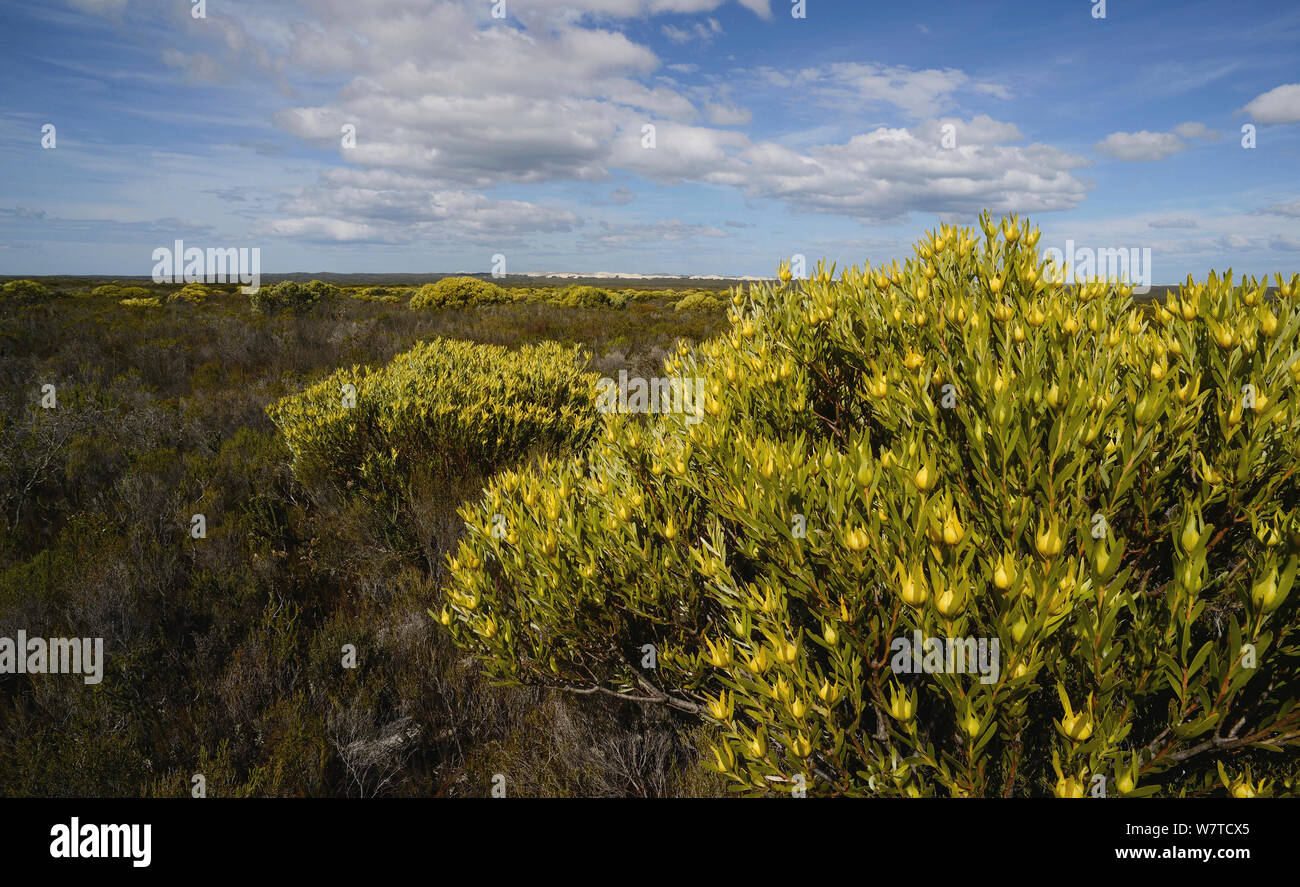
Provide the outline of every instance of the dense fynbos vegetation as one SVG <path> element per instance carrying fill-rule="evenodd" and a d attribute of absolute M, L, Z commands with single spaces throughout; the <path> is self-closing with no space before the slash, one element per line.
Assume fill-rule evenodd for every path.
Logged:
<path fill-rule="evenodd" d="M 378 371 L 361 366 L 338 371 L 303 392 L 276 403 L 268 410 L 293 456 L 294 471 L 302 478 L 327 480 L 339 490 L 368 496 L 377 504 L 394 502 L 404 494 L 406 482 L 418 468 L 449 479 L 490 474 L 504 463 L 531 453 L 553 453 L 584 445 L 596 423 L 593 395 L 596 377 L 585 372 L 579 351 L 550 343 L 512 349 L 441 339 L 417 345 Z"/>
<path fill-rule="evenodd" d="M 556 298 L 556 303 L 568 307 L 592 308 L 599 307 L 609 307 L 622 308 L 627 300 L 625 295 L 594 286 L 570 286 L 561 291 Z"/>
<path fill-rule="evenodd" d="M 468 276 L 458 276 L 423 285 L 410 296 L 409 306 L 413 309 L 461 308 L 515 302 L 542 303 L 571 308 L 596 309 L 600 308 L 621 309 L 633 302 L 655 299 L 679 299 L 679 308 L 699 310 L 720 310 L 724 304 L 704 290 L 649 290 L 631 289 L 615 290 L 589 285 L 575 285 L 560 287 L 549 285 L 503 287 L 495 283 Z M 367 298 L 371 296 L 354 293 L 354 297 Z"/>
<path fill-rule="evenodd" d="M 323 301 L 337 297 L 340 292 L 339 287 L 317 280 L 305 284 L 290 280 L 285 280 L 269 286 L 264 286 L 249 295 L 250 304 L 255 312 L 266 314 L 272 314 L 280 312 L 302 313 L 310 310 Z"/>
<path fill-rule="evenodd" d="M 674 305 L 675 310 L 681 311 L 686 310 L 718 310 L 726 304 L 714 296 L 703 293 L 693 293 L 684 297 Z"/>
<path fill-rule="evenodd" d="M 157 298 L 157 294 L 148 288 L 137 286 L 124 286 L 113 284 L 105 284 L 94 288 L 88 295 L 97 298 L 111 298 L 119 300 L 130 299 Z M 194 285 L 189 285 L 181 289 L 188 289 Z M 172 295 L 177 297 L 181 290 Z M 168 300 L 172 300 L 173 296 L 168 296 Z"/>
<path fill-rule="evenodd" d="M 585 313 L 543 304 L 521 303 L 416 313 L 401 305 L 341 298 L 331 309 L 258 315 L 234 286 L 203 285 L 210 295 L 199 303 L 165 298 L 176 286 L 143 289 L 162 304 L 144 311 L 122 308 L 120 290 L 82 299 L 107 281 L 64 278 L 45 285 L 68 296 L 0 308 L 0 637 L 73 635 L 104 638 L 104 681 L 93 687 L 70 675 L 0 676 L 0 796 L 189 796 L 194 773 L 204 774 L 208 796 L 487 795 L 493 774 L 508 773 L 510 795 L 662 795 L 716 793 L 722 789 L 697 763 L 695 728 L 661 712 L 573 694 L 493 686 L 426 613 L 442 579 L 443 552 L 460 531 L 457 506 L 480 492 L 482 479 L 415 472 L 393 512 L 367 505 L 366 497 L 340 494 L 328 479 L 293 475 L 293 456 L 265 408 L 357 363 L 383 368 L 423 342 L 480 343 L 491 353 L 548 340 L 582 346 L 596 372 L 652 373 L 678 337 L 707 338 L 719 329 L 720 315 L 678 315 L 659 300 L 591 322 Z M 191 518 L 205 515 L 206 536 L 191 536 Z M 343 666 L 343 645 L 356 647 L 355 669 Z M 46 384 L 55 386 L 57 404 L 42 407 Z"/>
<path fill-rule="evenodd" d="M 1289 793 L 1295 789 L 1300 723 L 1295 577 L 1300 554 L 1300 281 L 1278 279 L 1278 299 L 1266 299 L 1266 282 L 1215 275 L 1183 286 L 1163 304 L 1136 306 L 1128 286 L 1104 281 L 1064 284 L 1035 254 L 1038 231 L 1011 217 L 999 225 L 984 217 L 981 232 L 946 226 L 924 239 L 904 266 L 829 271 L 735 293 L 729 332 L 667 361 L 669 376 L 704 379 L 704 403 L 645 421 L 610 415 L 587 456 L 505 472 L 464 513 L 468 533 L 453 559 L 441 621 L 501 679 L 610 693 L 697 713 L 720 730 L 711 765 L 739 791 L 855 795 L 1081 795 L 1100 786 L 1118 794 Z M 981 674 L 908 667 L 895 642 L 911 638 L 980 639 L 998 658 Z"/>
<path fill-rule="evenodd" d="M 467 276 L 444 278 L 435 283 L 426 284 L 420 288 L 410 300 L 410 307 L 414 309 L 435 308 L 457 308 L 469 306 L 498 303 L 512 300 L 505 289 L 494 283 Z"/>
<path fill-rule="evenodd" d="M 290 279 L 264 283 L 256 293 L 243 294 L 239 283 L 192 282 L 181 285 L 144 280 L 133 284 L 94 282 L 81 278 L 54 278 L 41 282 L 16 278 L 0 285 L 0 305 L 22 306 L 52 301 L 64 296 L 88 299 L 110 299 L 119 304 L 124 300 L 157 299 L 161 302 L 183 301 L 194 303 L 213 297 L 237 296 L 260 314 L 305 313 L 322 304 L 343 297 L 365 302 L 402 303 L 416 310 L 452 310 L 514 304 L 546 305 L 586 309 L 621 309 L 631 305 L 655 305 L 662 302 L 676 302 L 683 308 L 721 313 L 725 303 L 717 298 L 714 291 L 696 288 L 654 288 L 650 284 L 613 289 L 585 284 L 561 286 L 549 281 L 534 284 L 516 279 L 507 285 L 462 275 L 416 286 L 337 284 L 319 280 L 304 282 Z"/>
<path fill-rule="evenodd" d="M 191 283 L 185 285 L 166 296 L 168 302 L 182 301 L 192 303 L 200 303 L 210 295 L 210 290 L 202 283 Z"/>
<path fill-rule="evenodd" d="M 1300 733 L 1296 573 L 1300 558 L 1300 278 L 1189 281 L 1160 302 L 1138 304 L 1118 282 L 1059 283 L 1034 251 L 1039 233 L 1017 218 L 981 231 L 942 227 L 905 264 L 792 277 L 735 291 L 717 307 L 708 293 L 535 286 L 407 311 L 412 289 L 280 282 L 260 300 L 212 285 L 58 288 L 11 280 L 0 316 L 0 372 L 7 381 L 0 431 L 0 630 L 105 637 L 105 681 L 93 689 L 49 675 L 0 686 L 0 794 L 184 794 L 201 771 L 211 794 L 484 794 L 500 772 L 516 794 L 808 793 L 834 795 L 1087 795 L 1179 794 L 1294 794 Z M 649 416 L 599 413 L 599 376 L 665 377 L 693 395 Z M 919 648 L 911 669 L 896 645 L 914 639 L 970 640 L 965 669 Z M 188 521 L 201 512 L 208 531 L 195 538 Z M 47 383 L 58 406 L 40 406 Z"/>
<path fill-rule="evenodd" d="M 0 305 L 7 303 L 33 303 L 49 298 L 52 294 L 46 286 L 40 283 L 26 279 L 17 279 L 6 282 L 0 288 Z"/>

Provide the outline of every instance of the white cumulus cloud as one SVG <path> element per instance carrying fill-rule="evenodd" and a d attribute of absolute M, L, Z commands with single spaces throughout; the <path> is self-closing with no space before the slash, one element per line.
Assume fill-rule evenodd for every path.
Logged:
<path fill-rule="evenodd" d="M 1110 134 L 1106 139 L 1096 144 L 1094 148 L 1097 152 L 1123 161 L 1138 162 L 1158 161 L 1187 149 L 1186 144 L 1173 133 L 1144 131 L 1131 133 L 1119 132 Z"/>
<path fill-rule="evenodd" d="M 1256 122 L 1264 124 L 1279 124 L 1300 122 L 1300 83 L 1281 85 L 1258 96 L 1243 108 Z"/>

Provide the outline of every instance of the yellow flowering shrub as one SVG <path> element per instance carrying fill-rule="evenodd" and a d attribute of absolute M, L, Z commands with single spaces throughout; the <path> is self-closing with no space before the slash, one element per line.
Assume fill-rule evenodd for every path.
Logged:
<path fill-rule="evenodd" d="M 417 309 L 455 308 L 469 306 L 507 302 L 512 300 L 509 291 L 494 283 L 467 276 L 452 276 L 420 287 L 410 299 L 409 308 Z"/>
<path fill-rule="evenodd" d="M 673 305 L 674 310 L 680 311 L 685 310 L 721 310 L 725 303 L 711 294 L 695 292 L 687 295 Z"/>
<path fill-rule="evenodd" d="M 311 310 L 319 304 L 333 299 L 339 295 L 340 289 L 336 286 L 320 280 L 313 280 L 307 283 L 291 280 L 283 280 L 268 286 L 259 286 L 257 290 L 249 294 L 249 305 L 256 314 L 273 315 L 284 312 L 303 313 Z"/>
<path fill-rule="evenodd" d="M 945 226 L 923 239 L 902 267 L 826 269 L 733 293 L 730 332 L 667 360 L 668 376 L 704 380 L 699 408 L 642 418 L 609 414 L 587 453 L 504 472 L 463 512 L 467 533 L 451 562 L 441 621 L 501 679 L 620 695 L 696 713 L 718 728 L 712 764 L 738 791 L 852 795 L 1115 795 L 1290 792 L 1295 783 L 1300 726 L 1295 576 L 1300 556 L 1300 278 L 1278 279 L 1275 298 L 1262 281 L 1214 275 L 1182 286 L 1163 303 L 1135 304 L 1130 286 L 1112 281 L 1061 283 L 1035 251 L 1040 232 L 1013 216 L 996 223 L 985 215 L 978 230 Z M 981 639 L 999 653 L 993 673 L 903 673 L 894 644 L 912 638 Z"/>
<path fill-rule="evenodd" d="M 156 298 L 151 290 L 145 287 L 137 286 L 123 286 L 116 284 L 104 284 L 96 287 L 87 293 L 83 291 L 77 295 L 82 298 L 93 297 L 115 298 L 120 301 L 125 298 L 139 299 L 144 298 Z"/>
<path fill-rule="evenodd" d="M 492 471 L 531 452 L 550 453 L 584 445 L 596 426 L 594 403 L 595 376 L 584 372 L 580 351 L 549 343 L 515 349 L 437 338 L 399 355 L 383 368 L 355 367 L 338 371 L 305 390 L 271 405 L 267 412 L 281 431 L 299 478 L 318 478 L 345 492 L 387 502 L 402 494 L 416 466 L 431 472 L 434 478 L 459 477 Z"/>
<path fill-rule="evenodd" d="M 11 303 L 16 304 L 40 302 L 49 298 L 54 294 L 44 284 L 27 279 L 16 279 L 0 284 L 0 305 Z"/>
<path fill-rule="evenodd" d="M 167 303 L 178 302 L 187 302 L 193 304 L 202 303 L 210 294 L 210 289 L 201 283 L 189 283 L 167 295 L 166 299 Z"/>
<path fill-rule="evenodd" d="M 598 287 L 587 285 L 573 285 L 565 288 L 554 297 L 553 303 L 566 307 L 578 307 L 585 308 L 602 307 L 623 308 L 626 302 L 626 297 L 622 294 Z"/>

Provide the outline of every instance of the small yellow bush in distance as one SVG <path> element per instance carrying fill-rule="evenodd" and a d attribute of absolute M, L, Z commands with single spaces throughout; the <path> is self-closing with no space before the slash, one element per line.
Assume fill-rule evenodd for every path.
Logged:
<path fill-rule="evenodd" d="M 53 294 L 44 284 L 27 279 L 14 279 L 6 282 L 0 286 L 0 305 L 9 304 L 33 303 L 50 298 Z"/>
<path fill-rule="evenodd" d="M 696 713 L 720 732 L 709 759 L 739 792 L 838 795 L 951 796 L 1208 794 L 1225 791 L 1218 767 L 1270 776 L 1250 789 L 1285 794 L 1295 786 L 1300 725 L 1295 579 L 1300 556 L 1300 279 L 1234 281 L 1231 273 L 1184 285 L 1163 304 L 1135 305 L 1130 287 L 1111 281 L 1057 282 L 1034 250 L 1040 233 L 1015 216 L 996 223 L 985 214 L 979 230 L 945 226 L 927 235 L 903 265 L 835 270 L 820 264 L 810 279 L 758 284 L 731 294 L 730 331 L 666 361 L 668 376 L 703 379 L 701 410 L 638 419 L 608 414 L 584 459 L 552 459 L 499 475 L 463 512 L 467 532 L 450 566 L 442 622 L 502 680 L 579 689 L 598 688 Z M 932 669 L 930 639 L 946 646 Z M 924 641 L 915 658 L 901 655 L 915 638 Z"/>
<path fill-rule="evenodd" d="M 375 500 L 390 501 L 404 492 L 406 484 L 416 466 L 433 472 L 434 477 L 464 477 L 491 471 L 531 453 L 556 453 L 584 446 L 597 424 L 594 397 L 596 377 L 583 371 L 585 362 L 579 350 L 548 342 L 515 350 L 455 340 L 437 339 L 417 345 L 379 369 L 357 367 L 337 371 L 299 394 L 284 398 L 267 409 L 292 454 L 294 472 L 302 479 L 323 479 L 339 490 Z"/>
<path fill-rule="evenodd" d="M 391 292 L 389 288 L 376 286 L 368 287 L 350 287 L 346 289 L 346 294 L 352 298 L 361 301 L 384 303 L 396 303 L 401 301 L 401 297 L 395 293 Z"/>
<path fill-rule="evenodd" d="M 678 311 L 687 310 L 720 310 L 725 303 L 713 295 L 699 292 L 694 292 L 688 294 L 673 305 L 674 309 Z"/>
<path fill-rule="evenodd" d="M 195 304 L 203 302 L 209 295 L 209 290 L 202 283 L 190 283 L 168 294 L 166 299 L 168 303 L 177 302 L 187 302 Z"/>
<path fill-rule="evenodd" d="M 82 293 L 80 297 L 97 297 L 114 298 L 120 301 L 125 298 L 137 299 L 156 298 L 150 289 L 138 286 L 123 286 L 115 284 L 109 284 L 96 287 L 88 293 Z"/>
<path fill-rule="evenodd" d="M 605 307 L 622 308 L 626 302 L 626 298 L 622 294 L 598 287 L 586 285 L 575 285 L 567 287 L 556 295 L 553 299 L 553 303 L 561 306 L 586 308 Z"/>
<path fill-rule="evenodd" d="M 494 283 L 467 276 L 446 277 L 434 283 L 423 285 L 408 302 L 411 309 L 454 308 L 513 301 L 506 289 Z"/>

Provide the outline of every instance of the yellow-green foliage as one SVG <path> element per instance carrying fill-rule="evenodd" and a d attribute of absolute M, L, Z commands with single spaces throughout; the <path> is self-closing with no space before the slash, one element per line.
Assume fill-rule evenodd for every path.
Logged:
<path fill-rule="evenodd" d="M 687 295 L 674 304 L 674 309 L 679 311 L 686 310 L 720 310 L 725 303 L 712 295 L 698 292 L 694 292 Z"/>
<path fill-rule="evenodd" d="M 195 304 L 200 303 L 208 297 L 209 293 L 206 287 L 200 283 L 190 283 L 171 293 L 167 297 L 167 303 L 181 301 Z"/>
<path fill-rule="evenodd" d="M 137 299 L 154 297 L 154 291 L 148 288 L 139 286 L 123 286 L 119 284 L 107 284 L 96 287 L 88 293 L 84 292 L 77 294 L 81 297 L 112 298 L 120 301 L 125 298 Z"/>
<path fill-rule="evenodd" d="M 409 308 L 416 309 L 452 308 L 512 301 L 508 291 L 494 283 L 467 276 L 444 278 L 435 283 L 423 285 L 410 300 Z"/>
<path fill-rule="evenodd" d="M 272 315 L 283 312 L 302 313 L 309 311 L 322 302 L 335 298 L 340 292 L 338 287 L 319 280 L 313 280 L 305 284 L 290 280 L 284 280 L 269 286 L 260 286 L 256 291 L 249 294 L 250 307 L 259 314 Z"/>
<path fill-rule="evenodd" d="M 0 288 L 0 305 L 6 302 L 15 303 L 26 303 L 40 301 L 51 297 L 53 293 L 43 284 L 27 279 L 17 279 L 6 282 Z"/>
<path fill-rule="evenodd" d="M 142 308 L 152 308 L 161 307 L 162 303 L 161 299 L 157 297 L 134 297 L 120 300 L 119 304 L 127 307 Z"/>
<path fill-rule="evenodd" d="M 500 678 L 558 686 L 597 687 L 700 712 L 724 737 L 710 757 L 738 791 L 788 793 L 804 780 L 809 793 L 835 795 L 1080 795 L 1100 789 L 1115 794 L 1286 793 L 1298 775 L 1297 594 L 1290 594 L 1300 550 L 1300 279 L 1293 276 L 1271 299 L 1263 282 L 1215 276 L 1183 286 L 1165 305 L 1135 306 L 1129 287 L 1103 282 L 1053 284 L 1034 250 L 1040 233 L 1012 217 L 999 225 L 981 217 L 984 232 L 946 227 L 924 239 L 903 267 L 827 271 L 735 292 L 730 332 L 667 361 L 667 375 L 706 380 L 699 415 L 609 416 L 584 460 L 551 460 L 495 478 L 481 502 L 464 507 L 468 533 L 452 561 L 442 622 Z M 894 641 L 916 631 L 926 638 L 996 638 L 1001 653 L 995 682 L 973 674 L 893 674 Z"/>
<path fill-rule="evenodd" d="M 416 469 L 432 471 L 434 477 L 459 477 L 471 472 L 488 472 L 531 451 L 553 453 L 586 443 L 597 421 L 594 405 L 595 376 L 583 372 L 580 351 L 549 342 L 516 350 L 438 338 L 399 355 L 385 367 L 340 370 L 302 392 L 270 405 L 268 413 L 283 433 L 298 476 L 322 478 L 339 489 L 386 500 L 403 492 L 408 479 Z"/>
<path fill-rule="evenodd" d="M 567 307 L 579 307 L 583 308 L 600 307 L 622 308 L 626 300 L 622 294 L 613 292 L 602 288 L 584 285 L 568 286 L 553 299 L 554 303 Z"/>
<path fill-rule="evenodd" d="M 385 303 L 396 303 L 400 301 L 400 297 L 383 287 L 371 286 L 373 287 L 353 287 L 347 288 L 346 292 L 351 298 L 361 301 Z"/>

